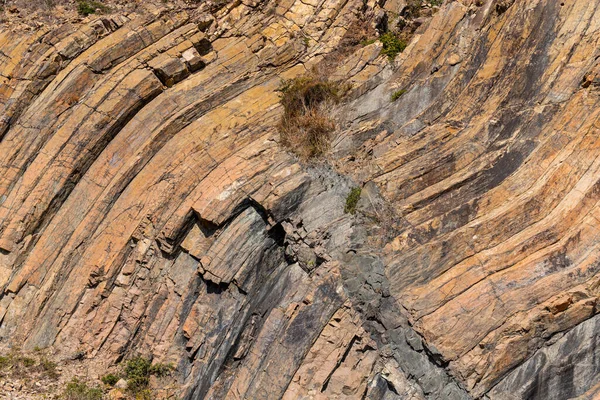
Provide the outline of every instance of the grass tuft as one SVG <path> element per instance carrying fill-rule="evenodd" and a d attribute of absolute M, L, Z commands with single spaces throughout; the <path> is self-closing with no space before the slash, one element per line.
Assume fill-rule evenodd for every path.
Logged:
<path fill-rule="evenodd" d="M 394 102 L 404 95 L 406 92 L 405 88 L 400 90 L 398 90 L 392 93 L 391 97 L 391 101 Z"/>
<path fill-rule="evenodd" d="M 288 80 L 284 80 L 278 90 L 280 94 L 280 102 L 285 110 L 278 126 L 282 145 L 305 160 L 321 156 L 328 150 L 332 134 L 336 128 L 335 122 L 331 115 L 332 108 L 338 103 L 349 88 L 339 83 L 309 75 Z"/>
<path fill-rule="evenodd" d="M 73 378 L 73 380 L 68 383 L 63 393 L 62 399 L 67 400 L 102 400 L 103 394 L 102 389 L 95 387 L 89 387 L 85 382 L 80 382 L 77 378 Z"/>

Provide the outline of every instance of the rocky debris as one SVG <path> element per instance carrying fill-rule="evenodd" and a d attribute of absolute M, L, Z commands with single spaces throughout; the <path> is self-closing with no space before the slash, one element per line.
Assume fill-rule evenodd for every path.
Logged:
<path fill-rule="evenodd" d="M 111 14 L 24 30 L 15 11 L 0 33 L 0 344 L 48 348 L 67 380 L 76 375 L 95 381 L 120 362 L 137 355 L 176 366 L 176 386 L 150 381 L 156 397 L 215 398 L 526 399 L 593 398 L 597 393 L 597 213 L 598 27 L 600 2 L 484 1 L 413 2 L 299 1 L 282 2 L 204 2 L 192 6 L 146 3 L 141 11 Z M 278 146 L 279 82 L 310 71 L 353 86 L 337 113 L 339 127 L 326 160 L 305 165 Z M 382 43 L 366 41 L 391 28 L 408 45 L 392 62 L 381 54 Z M 1 382 L 5 391 L 24 398 L 45 388 L 14 379 Z M 355 214 L 344 212 L 347 197 L 356 186 L 362 189 Z M 106 394 L 115 399 L 129 395 L 118 387 Z"/>

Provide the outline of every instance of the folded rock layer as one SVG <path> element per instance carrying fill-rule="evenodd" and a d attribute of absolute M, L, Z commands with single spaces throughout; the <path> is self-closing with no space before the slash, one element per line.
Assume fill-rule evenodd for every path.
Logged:
<path fill-rule="evenodd" d="M 67 360 L 77 353 L 91 369 L 101 370 L 137 354 L 176 366 L 177 396 L 188 399 L 329 399 L 337 398 L 402 399 L 547 399 L 594 398 L 599 391 L 598 304 L 600 293 L 600 207 L 600 0 L 447 1 L 412 23 L 419 25 L 404 52 L 391 61 L 381 53 L 382 43 L 353 41 L 358 26 L 371 31 L 403 12 L 406 1 L 284 0 L 276 2 L 247 1 L 136 13 L 92 17 L 78 23 L 22 31 L 0 26 L 0 345 L 53 349 L 56 360 Z M 315 71 L 352 87 L 335 112 L 338 129 L 325 163 L 303 163 L 280 146 L 277 127 L 282 112 L 277 91 L 281 81 Z M 356 215 L 343 212 L 347 194 L 357 184 L 363 188 Z"/>

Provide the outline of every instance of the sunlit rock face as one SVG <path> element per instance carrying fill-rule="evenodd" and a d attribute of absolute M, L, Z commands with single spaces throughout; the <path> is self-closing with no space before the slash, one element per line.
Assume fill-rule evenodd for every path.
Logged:
<path fill-rule="evenodd" d="M 10 24 L 0 27 L 0 348 L 48 349 L 59 364 L 75 358 L 97 374 L 137 354 L 176 367 L 173 394 L 186 399 L 544 399 L 595 398 L 600 390 L 598 299 L 600 287 L 600 1 L 462 0 L 424 6 L 420 17 L 414 17 L 407 48 L 393 60 L 380 54 L 382 45 L 376 38 L 377 29 L 395 29 L 410 1 L 288 0 L 176 6 L 158 5 L 153 12 L 114 13 L 29 29 Z M 352 88 L 334 111 L 337 129 L 325 158 L 305 163 L 279 144 L 280 80 L 315 73 Z M 347 194 L 356 186 L 363 187 L 356 214 L 344 212 Z"/>

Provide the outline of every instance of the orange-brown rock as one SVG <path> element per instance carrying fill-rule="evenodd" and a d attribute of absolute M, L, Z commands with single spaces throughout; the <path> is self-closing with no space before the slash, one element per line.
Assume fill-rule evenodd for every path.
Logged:
<path fill-rule="evenodd" d="M 267 2 L 148 3 L 141 10 L 99 16 L 24 29 L 13 14 L 0 29 L 0 347 L 45 348 L 58 363 L 77 357 L 95 376 L 136 354 L 176 366 L 174 395 L 188 399 L 392 399 L 584 399 L 597 397 L 600 366 L 598 215 L 600 156 L 600 1 L 499 0 L 422 2 L 420 18 L 414 17 L 414 1 L 298 0 Z M 326 161 L 304 164 L 279 145 L 279 82 L 311 72 L 353 86 L 336 111 L 337 130 Z M 409 46 L 393 60 L 381 55 L 382 43 L 363 41 L 384 25 L 394 29 L 407 25 Z M 356 215 L 343 212 L 349 189 L 361 185 L 363 190 Z"/>

